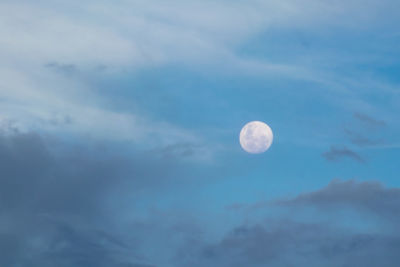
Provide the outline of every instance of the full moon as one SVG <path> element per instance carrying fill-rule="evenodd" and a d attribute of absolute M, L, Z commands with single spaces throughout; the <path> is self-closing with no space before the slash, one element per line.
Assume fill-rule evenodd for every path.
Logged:
<path fill-rule="evenodd" d="M 253 121 L 246 124 L 242 129 L 240 133 L 240 143 L 242 147 L 245 151 L 249 153 L 256 154 L 262 153 L 268 150 L 271 145 L 273 141 L 273 133 L 270 127 L 266 123 L 259 121 Z"/>

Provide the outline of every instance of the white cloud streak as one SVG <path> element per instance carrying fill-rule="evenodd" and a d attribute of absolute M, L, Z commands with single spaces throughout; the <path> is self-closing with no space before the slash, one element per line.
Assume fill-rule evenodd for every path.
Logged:
<path fill-rule="evenodd" d="M 98 105 L 100 97 L 93 89 L 79 81 L 46 72 L 43 66 L 52 61 L 76 65 L 83 71 L 106 65 L 109 71 L 119 71 L 125 68 L 142 68 L 177 62 L 195 65 L 212 65 L 224 70 L 268 74 L 280 74 L 288 77 L 319 81 L 312 72 L 295 64 L 279 64 L 240 57 L 235 50 L 249 38 L 270 28 L 317 28 L 332 24 L 350 27 L 363 27 L 367 22 L 371 23 L 383 12 L 379 7 L 391 4 L 389 0 L 383 2 L 358 0 L 330 2 L 310 0 L 260 1 L 256 0 L 231 2 L 219 1 L 139 1 L 87 1 L 83 2 L 41 1 L 1 1 L 0 6 L 0 33 L 2 37 L 0 41 L 0 77 L 0 97 L 2 118 L 18 121 L 26 128 L 51 129 L 55 117 L 70 117 L 74 125 L 64 126 L 65 130 L 89 132 L 94 135 L 123 138 L 130 136 L 137 140 L 151 133 L 169 140 L 196 139 L 188 132 L 163 122 L 146 121 L 143 116 L 112 111 Z"/>

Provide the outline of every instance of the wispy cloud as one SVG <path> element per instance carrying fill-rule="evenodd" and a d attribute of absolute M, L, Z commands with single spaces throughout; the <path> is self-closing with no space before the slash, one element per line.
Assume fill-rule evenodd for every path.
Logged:
<path fill-rule="evenodd" d="M 377 127 L 382 127 L 386 126 L 386 122 L 382 120 L 379 120 L 365 114 L 359 112 L 355 112 L 354 115 L 355 118 L 364 123 L 370 126 Z"/>
<path fill-rule="evenodd" d="M 322 154 L 323 157 L 329 161 L 338 161 L 344 158 L 348 158 L 352 159 L 361 163 L 365 163 L 365 161 L 359 154 L 352 150 L 346 147 L 339 148 L 339 147 L 332 146 L 329 151 L 326 152 Z"/>
<path fill-rule="evenodd" d="M 89 73 L 101 67 L 109 76 L 127 69 L 147 68 L 173 63 L 212 67 L 216 70 L 264 75 L 283 75 L 290 78 L 319 82 L 327 79 L 300 62 L 273 62 L 246 57 L 238 53 L 242 44 L 251 38 L 272 28 L 293 28 L 312 29 L 332 25 L 354 27 L 363 27 L 382 15 L 382 9 L 373 2 L 359 10 L 360 1 L 356 0 L 331 3 L 311 0 L 300 3 L 294 0 L 278 1 L 253 1 L 228 4 L 224 1 L 205 1 L 198 3 L 175 0 L 167 5 L 161 1 L 134 2 L 118 1 L 111 4 L 103 1 L 79 3 L 79 11 L 73 1 L 56 7 L 51 1 L 43 1 L 39 3 L 4 1 L 0 4 L 0 14 L 3 22 L 0 26 L 0 34 L 7 36 L 0 44 L 1 52 L 0 75 L 7 78 L 1 80 L 0 99 L 5 103 L 0 111 L 11 120 L 18 120 L 25 128 L 36 129 L 50 127 L 46 122 L 51 121 L 54 114 L 61 117 L 70 116 L 77 126 L 73 130 L 96 135 L 102 133 L 125 136 L 126 131 L 145 134 L 150 128 L 154 134 L 163 122 L 154 123 L 143 114 L 126 114 L 108 109 L 102 105 L 105 101 L 94 87 L 71 74 L 77 71 Z M 172 124 L 164 131 L 173 135 L 182 130 Z M 147 121 L 144 131 L 142 123 L 137 124 L 136 120 Z M 380 5 L 391 5 L 392 1 L 386 0 Z M 51 70 L 69 75 L 56 75 Z M 350 19 L 337 19 L 338 15 Z M 109 119 L 102 123 L 100 118 Z M 370 12 L 364 12 L 367 7 Z"/>
<path fill-rule="evenodd" d="M 367 137 L 358 133 L 356 133 L 348 129 L 344 129 L 345 132 L 349 139 L 351 143 L 361 147 L 372 147 L 376 145 L 382 144 L 384 142 L 381 140 L 374 140 Z"/>

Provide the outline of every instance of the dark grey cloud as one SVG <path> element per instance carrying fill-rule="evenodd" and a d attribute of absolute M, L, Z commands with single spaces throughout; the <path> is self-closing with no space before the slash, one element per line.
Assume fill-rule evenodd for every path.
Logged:
<path fill-rule="evenodd" d="M 355 112 L 353 115 L 355 118 L 369 126 L 378 127 L 382 127 L 386 126 L 386 122 L 385 121 L 376 119 L 366 114 L 358 112 Z"/>
<path fill-rule="evenodd" d="M 134 231 L 128 237 L 113 227 L 117 221 L 109 210 L 118 195 L 129 192 L 131 194 L 142 188 L 154 186 L 155 180 L 165 173 L 165 168 L 155 168 L 151 171 L 145 170 L 150 163 L 140 162 L 140 157 L 123 157 L 103 148 L 91 148 L 79 145 L 68 147 L 54 140 L 47 140 L 35 133 L 21 133 L 17 130 L 0 133 L 0 266 L 41 266 L 45 267 L 60 266 L 94 267 L 111 266 L 124 267 L 147 266 L 148 259 L 138 250 L 137 241 L 133 241 Z M 127 185 L 131 185 L 130 191 L 120 189 Z"/>
<path fill-rule="evenodd" d="M 35 227 L 30 227 L 30 231 L 34 231 L 32 235 L 25 232 L 24 239 L 29 244 L 24 246 L 24 251 L 30 254 L 29 258 L 23 255 L 15 261 L 23 266 L 107 266 L 129 266 L 129 259 L 132 259 L 135 254 L 128 244 L 121 242 L 119 238 L 101 230 L 89 227 L 84 227 L 79 223 L 67 223 L 59 218 L 56 220 L 44 216 L 38 220 L 33 221 Z M 37 237 L 42 242 L 38 244 L 34 242 Z"/>
<path fill-rule="evenodd" d="M 365 163 L 366 161 L 359 154 L 352 150 L 346 147 L 338 148 L 340 147 L 331 146 L 330 150 L 322 154 L 322 155 L 326 160 L 331 161 L 338 161 L 344 158 L 348 158 L 352 159 L 361 163 Z"/>
<path fill-rule="evenodd" d="M 377 231 L 357 231 L 341 227 L 339 222 L 344 218 L 338 212 L 328 224 L 318 219 L 301 222 L 303 208 L 316 207 L 319 213 L 328 213 L 345 208 L 372 215 L 372 219 L 396 226 L 400 221 L 400 188 L 387 188 L 378 182 L 334 181 L 320 190 L 301 194 L 296 197 L 256 206 L 259 209 L 272 207 L 282 209 L 296 208 L 289 218 L 278 217 L 259 220 L 255 223 L 245 223 L 229 231 L 219 240 L 210 241 L 204 231 L 207 226 L 201 225 L 195 220 L 186 220 L 182 214 L 155 212 L 149 220 L 132 220 L 125 228 L 117 218 L 121 213 L 118 209 L 125 194 L 131 196 L 145 188 L 163 187 L 162 180 L 170 180 L 167 167 L 157 160 L 144 158 L 142 154 L 129 157 L 123 155 L 123 149 L 114 154 L 112 149 L 101 147 L 67 146 L 33 133 L 20 133 L 16 130 L 0 135 L 0 248 L 0 265 L 30 267 L 38 266 L 83 267 L 122 267 L 189 266 L 193 267 L 286 266 L 366 266 L 396 266 L 400 259 L 398 252 L 400 248 L 400 232 L 389 227 L 385 233 Z M 159 265 L 161 258 L 166 259 L 165 264 Z"/>
<path fill-rule="evenodd" d="M 343 181 L 337 180 L 333 180 L 329 185 L 317 191 L 308 193 L 301 194 L 297 197 L 289 200 L 276 201 L 277 204 L 285 206 L 314 206 L 322 209 L 331 208 L 337 208 L 344 207 L 356 209 L 360 211 L 372 213 L 383 220 L 390 222 L 398 222 L 400 219 L 400 188 L 385 188 L 380 182 L 358 182 L 355 180 Z"/>
<path fill-rule="evenodd" d="M 400 247 L 400 236 L 390 236 L 379 234 L 360 234 L 338 229 L 321 224 L 301 223 L 290 221 L 278 221 L 274 222 L 267 222 L 250 226 L 242 226 L 235 229 L 224 236 L 221 241 L 193 248 L 189 246 L 185 247 L 181 253 L 178 262 L 179 266 L 208 267 L 231 267 L 252 266 L 256 267 L 267 266 L 281 267 L 286 266 L 308 266 L 312 267 L 323 266 L 344 266 L 348 267 L 355 266 L 377 267 L 382 266 L 397 266 L 400 256 L 397 252 Z"/>
<path fill-rule="evenodd" d="M 281 200 L 268 204 L 262 203 L 264 210 L 276 205 L 282 208 L 292 207 L 296 209 L 290 210 L 290 216 L 285 219 L 279 216 L 256 223 L 246 223 L 230 231 L 219 241 L 215 242 L 199 241 L 189 243 L 180 251 L 176 260 L 179 266 L 209 267 L 270 266 L 278 267 L 289 266 L 336 266 L 360 266 L 371 267 L 386 266 L 393 267 L 397 266 L 400 259 L 400 233 L 395 227 L 375 230 L 361 230 L 357 226 L 360 222 L 355 220 L 352 228 L 342 226 L 343 215 L 339 212 L 344 209 L 352 209 L 369 214 L 373 217 L 363 217 L 363 224 L 369 218 L 373 221 L 379 219 L 396 227 L 400 218 L 400 189 L 394 188 L 386 188 L 378 182 L 363 182 L 334 180 L 326 187 L 316 191 L 302 194 L 292 199 L 286 200 Z M 310 220 L 304 220 L 306 212 L 302 212 L 311 207 L 319 207 L 319 214 L 312 215 Z M 323 213 L 331 213 L 336 215 L 329 217 L 329 223 L 319 219 Z"/>

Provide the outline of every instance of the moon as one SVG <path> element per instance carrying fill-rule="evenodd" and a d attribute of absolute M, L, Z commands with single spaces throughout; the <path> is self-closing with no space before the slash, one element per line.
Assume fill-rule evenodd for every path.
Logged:
<path fill-rule="evenodd" d="M 273 141 L 273 133 L 270 127 L 266 123 L 259 121 L 253 121 L 246 124 L 242 129 L 240 133 L 240 143 L 242 147 L 246 152 L 254 154 L 259 154 L 267 151 L 270 147 Z"/>

